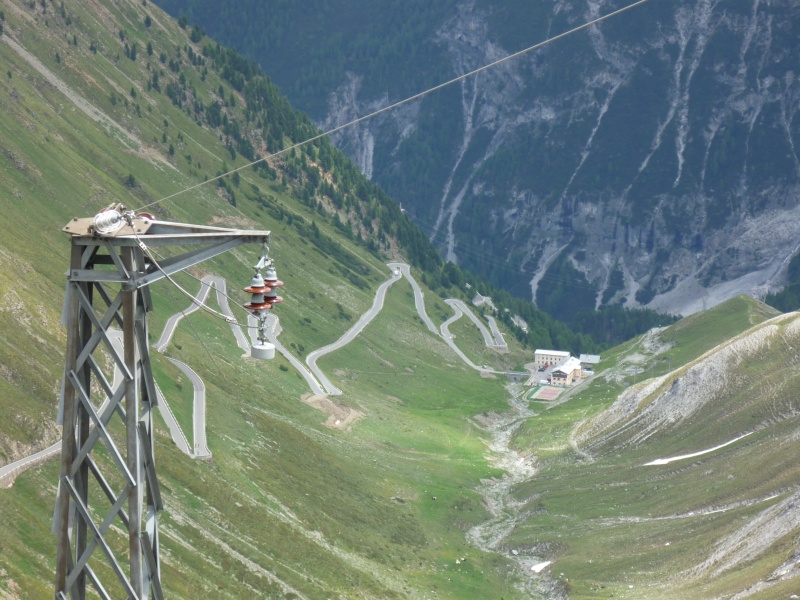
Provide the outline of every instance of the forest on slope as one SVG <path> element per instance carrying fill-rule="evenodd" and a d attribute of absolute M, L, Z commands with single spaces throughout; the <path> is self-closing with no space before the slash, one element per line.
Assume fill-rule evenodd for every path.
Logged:
<path fill-rule="evenodd" d="M 498 298 L 506 324 L 512 325 L 511 314 L 519 314 L 529 325 L 528 332 L 512 327 L 519 339 L 533 347 L 566 347 L 573 352 L 598 352 L 655 326 L 673 322 L 675 318 L 645 309 L 626 309 L 606 307 L 599 311 L 585 310 L 576 314 L 569 310 L 573 290 L 568 284 L 561 299 L 566 309 L 555 313 L 555 319 L 530 303 L 497 289 L 482 277 L 461 270 L 457 265 L 443 261 L 422 232 L 378 185 L 367 180 L 344 154 L 333 147 L 327 138 L 321 138 L 309 149 L 291 150 L 283 168 L 282 182 L 296 189 L 301 200 L 336 227 L 342 234 L 376 253 L 386 252 L 394 245 L 413 264 L 428 274 L 423 280 L 434 290 L 444 295 L 455 293 L 467 296 L 468 284 L 482 294 Z M 301 141 L 317 134 L 303 113 L 293 111 L 268 78 L 252 63 L 245 60 L 233 50 L 223 48 L 217 44 L 205 43 L 202 52 L 224 80 L 246 98 L 245 127 L 223 113 L 217 101 L 205 113 L 209 126 L 221 129 L 233 160 L 237 151 L 250 161 L 256 159 L 254 145 L 260 142 L 242 132 L 257 126 L 267 150 L 273 152 L 282 150 L 284 137 Z M 325 252 L 332 252 L 335 245 L 327 244 L 313 226 L 308 236 Z M 236 203 L 236 191 L 222 178 L 219 185 L 226 189 L 231 203 Z M 202 42 L 204 34 L 195 27 L 189 34 Z M 271 204 L 260 195 L 254 199 L 267 208 Z M 180 108 L 184 105 L 179 97 L 172 102 Z M 199 118 L 203 106 L 194 107 Z M 573 321 L 579 321 L 582 326 L 577 328 L 572 326 Z M 273 174 L 265 161 L 261 166 Z M 225 91 L 220 90 L 224 108 Z M 356 275 L 351 281 L 359 283 Z M 295 222 L 295 227 L 305 227 Z"/>

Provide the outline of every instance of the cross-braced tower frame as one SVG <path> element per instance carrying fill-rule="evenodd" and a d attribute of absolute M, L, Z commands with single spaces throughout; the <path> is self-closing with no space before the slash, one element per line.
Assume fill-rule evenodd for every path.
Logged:
<path fill-rule="evenodd" d="M 149 356 L 146 313 L 152 309 L 149 284 L 247 242 L 268 243 L 269 231 L 248 231 L 157 221 L 146 215 L 136 216 L 116 206 L 92 219 L 75 219 L 63 229 L 73 237 L 64 318 L 68 331 L 64 386 L 59 416 L 63 426 L 61 469 L 53 526 L 57 539 L 56 600 L 85 600 L 88 583 L 102 599 L 162 599 L 159 554 L 158 512 L 163 508 L 153 452 L 153 412 L 158 402 Z M 156 262 L 149 248 L 195 246 L 195 248 Z M 109 382 L 109 356 L 116 375 Z"/>

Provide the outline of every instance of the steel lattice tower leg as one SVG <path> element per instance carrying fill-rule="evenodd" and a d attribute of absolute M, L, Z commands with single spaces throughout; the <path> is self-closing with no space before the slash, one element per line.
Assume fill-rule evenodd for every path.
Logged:
<path fill-rule="evenodd" d="M 94 268 L 112 261 L 121 275 L 144 272 L 145 264 L 141 249 L 123 246 L 120 252 L 107 242 L 107 254 L 100 254 L 102 246 L 73 244 L 71 271 L 97 271 L 99 280 L 70 281 L 67 306 L 68 340 L 63 406 L 62 462 L 54 528 L 58 536 L 56 585 L 58 598 L 84 599 L 88 580 L 102 598 L 120 598 L 121 594 L 105 588 L 92 566 L 92 559 L 99 548 L 109 564 L 126 598 L 162 598 L 159 563 L 157 513 L 162 507 L 153 457 L 152 423 L 156 397 L 149 361 L 146 312 L 151 309 L 148 288 L 130 289 L 123 283 L 113 298 L 102 278 L 110 271 Z M 97 456 L 100 445 L 110 459 L 114 471 L 104 476 Z M 110 357 L 117 375 L 111 383 L 101 367 L 106 357 Z M 128 547 L 129 562 L 125 566 L 117 557 L 124 545 Z M 127 544 L 121 542 L 112 525 L 127 531 Z"/>

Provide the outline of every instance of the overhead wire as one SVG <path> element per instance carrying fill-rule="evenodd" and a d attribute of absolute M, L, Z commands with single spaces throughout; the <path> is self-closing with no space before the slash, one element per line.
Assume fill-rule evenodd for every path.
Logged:
<path fill-rule="evenodd" d="M 504 63 L 611 18 L 647 2 L 647 0 L 638 0 L 617 10 L 592 20 L 488 64 L 461 75 L 397 102 L 333 128 L 241 166 L 142 206 L 138 210 L 145 209 L 223 178 L 234 173 L 251 167 L 338 132 L 406 104 Z M 248 329 L 255 328 L 249 324 L 241 324 L 235 318 L 214 310 L 205 304 L 198 301 L 195 296 L 186 290 L 161 268 L 153 252 L 137 237 L 138 244 L 151 260 L 156 268 L 183 294 L 194 304 L 208 313 L 223 320 L 227 323 Z M 460 239 L 459 245 L 463 251 L 486 260 L 486 254 L 475 245 L 472 249 Z M 561 284 L 578 289 L 596 289 L 590 284 L 560 281 Z M 221 289 L 217 291 L 239 306 L 237 302 Z M 505 261 L 492 260 L 497 266 L 505 265 Z M 204 284 L 201 279 L 187 273 L 191 277 Z M 551 279 L 545 274 L 539 281 Z M 436 239 L 441 229 L 432 237 Z M 412 220 L 425 220 L 418 217 Z"/>
<path fill-rule="evenodd" d="M 444 82 L 375 111 L 323 132 L 239 167 L 235 168 L 199 183 L 142 206 L 138 210 L 142 210 L 196 189 L 232 174 L 254 166 L 270 159 L 278 157 L 295 149 L 332 135 L 338 132 L 419 99 L 444 88 L 474 76 L 482 72 L 514 59 L 623 13 L 649 1 L 647 0 L 638 0 L 621 8 L 587 22 L 514 53 Z"/>
<path fill-rule="evenodd" d="M 191 319 L 188 319 L 189 313 L 188 314 L 185 309 L 181 311 L 181 313 L 185 319 L 186 324 L 188 325 L 192 335 L 204 350 L 210 362 L 210 365 L 217 365 L 206 343 L 201 340 L 198 333 L 195 329 Z M 170 288 L 167 285 L 166 289 L 168 294 L 174 303 L 175 299 Z M 224 379 L 226 379 L 224 373 L 220 372 L 219 369 L 216 369 L 218 374 Z"/>
<path fill-rule="evenodd" d="M 186 290 L 165 271 L 161 267 L 158 262 L 149 250 L 150 249 L 146 249 L 145 252 L 148 256 L 157 270 L 161 272 L 168 281 L 177 289 L 187 297 L 190 301 L 201 309 L 216 317 L 223 319 L 228 323 L 243 327 L 235 319 L 213 309 L 204 303 L 199 301 L 195 296 Z"/>
<path fill-rule="evenodd" d="M 188 317 L 189 313 L 184 309 L 180 311 L 193 336 L 197 342 L 203 349 L 209 359 L 209 363 L 219 376 L 226 382 L 227 378 L 224 372 L 219 370 L 207 344 L 201 339 L 192 322 Z M 136 232 L 136 229 L 132 227 L 134 237 L 142 250 L 146 253 L 158 270 L 164 274 L 170 283 L 186 295 L 187 291 L 180 286 L 168 275 L 164 272 L 155 260 L 153 256 L 153 252 L 143 243 Z M 212 310 L 197 301 L 193 294 L 188 295 L 193 304 L 205 309 Z M 173 302 L 177 304 L 169 287 L 165 287 L 168 294 Z M 184 270 L 186 274 L 191 276 L 191 274 Z M 217 315 L 213 310 L 212 314 Z M 205 285 L 202 281 L 200 285 Z"/>
<path fill-rule="evenodd" d="M 190 300 L 196 306 L 214 316 L 223 320 L 227 323 L 248 329 L 253 328 L 258 328 L 247 324 L 240 324 L 234 317 L 226 315 L 207 306 L 207 304 L 198 300 L 195 295 L 185 289 L 161 267 L 158 260 L 163 260 L 161 257 L 157 260 L 154 253 L 140 238 L 136 233 L 134 228 L 133 234 L 141 250 L 148 256 L 155 267 L 170 283 Z M 184 270 L 183 272 L 205 285 L 205 282 Z M 234 300 L 234 305 L 239 306 L 237 302 L 220 290 L 216 290 L 230 300 Z M 241 307 L 245 312 L 250 313 L 243 307 Z"/>
<path fill-rule="evenodd" d="M 232 297 L 224 291 L 215 286 L 216 293 L 220 294 L 233 303 L 234 306 L 243 311 L 249 316 L 251 316 L 250 311 L 243 307 L 238 300 Z M 222 313 L 216 313 L 216 316 L 224 317 L 227 323 L 249 329 L 258 329 L 258 325 L 241 324 L 232 317 L 227 316 Z M 202 284 L 204 284 L 202 279 L 184 270 L 183 272 L 192 279 L 194 279 Z"/>

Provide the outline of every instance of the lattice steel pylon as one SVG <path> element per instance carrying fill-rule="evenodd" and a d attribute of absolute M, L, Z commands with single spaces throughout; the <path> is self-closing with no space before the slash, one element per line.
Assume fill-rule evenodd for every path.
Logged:
<path fill-rule="evenodd" d="M 153 412 L 158 402 L 150 363 L 146 313 L 152 309 L 148 285 L 246 242 L 268 243 L 270 231 L 240 230 L 158 221 L 147 215 L 136 215 L 116 205 L 90 219 L 74 219 L 63 230 L 72 236 L 71 259 L 63 319 L 68 329 L 64 384 L 58 418 L 63 425 L 61 468 L 53 525 L 57 541 L 55 600 L 85 600 L 89 583 L 101 599 L 163 599 L 160 574 L 158 513 L 162 507 L 153 450 Z M 181 247 L 190 245 L 203 246 L 154 262 L 150 247 Z M 116 373 L 111 383 L 106 373 L 110 356 Z"/>

